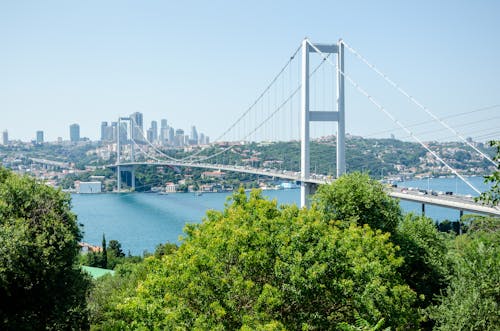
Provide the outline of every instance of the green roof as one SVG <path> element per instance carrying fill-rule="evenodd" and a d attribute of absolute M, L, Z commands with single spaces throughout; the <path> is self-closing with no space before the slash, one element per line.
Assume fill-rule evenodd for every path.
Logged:
<path fill-rule="evenodd" d="M 114 270 L 105 269 L 101 268 L 85 266 L 81 266 L 82 269 L 87 272 L 95 279 L 103 276 L 107 274 L 111 274 L 112 275 L 114 274 Z"/>

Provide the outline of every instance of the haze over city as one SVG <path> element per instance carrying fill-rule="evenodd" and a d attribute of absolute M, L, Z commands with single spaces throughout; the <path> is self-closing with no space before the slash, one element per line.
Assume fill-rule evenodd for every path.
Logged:
<path fill-rule="evenodd" d="M 101 121 L 115 121 L 120 116 L 142 111 L 145 123 L 164 118 L 175 127 L 189 129 L 193 124 L 214 138 L 229 126 L 253 101 L 306 36 L 315 42 L 335 43 L 340 37 L 358 50 L 440 117 L 498 105 L 500 42 L 500 3 L 496 1 L 457 2 L 453 1 L 421 1 L 410 4 L 390 1 L 335 3 L 290 1 L 259 1 L 246 4 L 224 1 L 179 3 L 118 1 L 69 3 L 64 1 L 40 2 L 32 0 L 0 3 L 0 108 L 2 112 L 1 130 L 8 130 L 10 139 L 33 140 L 38 130 L 44 130 L 46 141 L 69 138 L 69 124 L 80 124 L 81 136 L 99 140 Z M 391 129 L 394 125 L 375 110 L 351 87 L 346 88 L 347 131 L 353 134 L 388 136 L 393 132 L 398 138 L 406 135 Z M 391 99 L 401 121 L 407 124 L 422 121 L 422 114 L 412 105 L 392 97 L 398 94 L 388 88 L 353 57 L 347 60 L 346 70 L 383 99 Z M 476 119 L 478 123 L 464 135 L 473 135 L 500 127 L 497 107 L 477 113 L 454 124 L 459 125 Z"/>

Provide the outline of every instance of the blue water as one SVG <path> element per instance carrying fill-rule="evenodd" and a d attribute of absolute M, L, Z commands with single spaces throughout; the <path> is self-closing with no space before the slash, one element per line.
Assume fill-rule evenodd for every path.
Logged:
<path fill-rule="evenodd" d="M 112 239 L 119 240 L 125 252 L 129 251 L 135 255 L 139 255 L 146 251 L 153 252 L 158 243 L 173 242 L 178 243 L 185 223 L 197 223 L 201 221 L 208 209 L 222 210 L 230 193 L 210 193 L 197 196 L 191 193 L 181 193 L 164 195 L 145 193 L 122 194 L 72 195 L 73 211 L 77 214 L 79 223 L 83 224 L 84 237 L 83 241 L 100 246 L 103 233 L 108 241 Z M 440 178 L 398 183 L 398 186 L 428 188 L 440 191 L 453 191 L 457 188 L 461 194 L 477 195 L 464 184 L 456 182 L 454 178 Z M 272 199 L 276 198 L 279 203 L 292 203 L 299 204 L 300 198 L 300 190 L 264 191 L 264 195 Z M 451 219 L 456 220 L 459 215 L 459 211 L 431 206 L 426 206 L 426 215 L 437 220 Z M 401 202 L 402 208 L 407 211 L 421 212 L 421 205 L 416 203 Z M 482 191 L 488 188 L 480 177 L 471 177 L 471 182 Z"/>

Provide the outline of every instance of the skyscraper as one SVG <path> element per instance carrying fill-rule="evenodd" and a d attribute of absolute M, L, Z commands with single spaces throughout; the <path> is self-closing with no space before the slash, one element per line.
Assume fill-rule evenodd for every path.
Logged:
<path fill-rule="evenodd" d="M 170 145 L 175 145 L 175 135 L 174 128 L 170 127 L 168 130 L 168 140 Z"/>
<path fill-rule="evenodd" d="M 198 144 L 198 133 L 196 127 L 193 125 L 191 128 L 191 133 L 190 137 L 189 142 L 191 145 L 195 145 Z"/>
<path fill-rule="evenodd" d="M 8 135 L 8 131 L 6 130 L 4 130 L 2 134 L 2 144 L 4 145 L 8 145 L 9 141 Z"/>
<path fill-rule="evenodd" d="M 79 124 L 75 124 L 77 123 L 70 125 L 70 141 L 74 143 L 78 142 L 80 139 L 80 128 Z"/>
<path fill-rule="evenodd" d="M 158 130 L 157 121 L 152 121 L 151 124 L 152 136 L 152 140 L 149 141 L 151 142 L 156 142 L 158 139 Z"/>
<path fill-rule="evenodd" d="M 184 144 L 184 139 L 185 141 L 184 134 L 184 130 L 180 129 L 177 129 L 175 132 L 175 146 L 180 146 L 181 148 Z"/>
<path fill-rule="evenodd" d="M 134 113 L 130 115 L 133 124 L 132 127 L 133 128 L 131 133 L 132 137 L 133 140 L 138 141 L 144 141 L 145 139 L 144 135 L 143 122 L 143 114 L 139 112 L 134 112 Z"/>
<path fill-rule="evenodd" d="M 101 124 L 101 141 L 108 141 L 110 140 L 109 133 L 109 129 L 108 122 L 104 121 Z"/>
<path fill-rule="evenodd" d="M 160 142 L 162 145 L 166 145 L 168 140 L 168 124 L 166 119 L 161 119 L 161 124 L 160 131 L 159 136 L 160 134 Z"/>
<path fill-rule="evenodd" d="M 44 142 L 44 132 L 41 130 L 37 131 L 36 132 L 36 144 L 39 145 L 43 144 Z"/>

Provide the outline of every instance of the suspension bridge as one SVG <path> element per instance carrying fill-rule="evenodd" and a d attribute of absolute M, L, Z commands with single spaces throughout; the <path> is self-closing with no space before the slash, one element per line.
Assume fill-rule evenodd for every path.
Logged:
<path fill-rule="evenodd" d="M 343 40 L 333 44 L 316 44 L 305 38 L 301 44 L 292 54 L 287 62 L 255 100 L 215 141 L 225 143 L 222 147 L 208 155 L 209 146 L 188 148 L 192 151 L 186 156 L 178 159 L 169 155 L 161 147 L 148 140 L 142 128 L 130 117 L 122 117 L 118 119 L 116 147 L 117 154 L 116 163 L 109 166 L 117 169 L 117 191 L 121 191 L 123 173 L 130 177 L 130 186 L 135 189 L 135 169 L 138 165 L 200 168 L 252 174 L 277 178 L 299 182 L 301 187 L 300 200 L 301 206 L 306 206 L 310 195 L 314 193 L 318 185 L 329 183 L 346 173 L 346 124 L 345 94 L 346 82 L 375 108 L 426 150 L 426 152 L 477 193 L 481 193 L 470 182 L 416 134 L 409 129 L 413 126 L 403 124 L 393 113 L 350 76 L 345 71 L 345 53 L 351 54 L 418 109 L 430 117 L 432 122 L 440 125 L 442 130 L 450 131 L 456 139 L 463 141 L 469 148 L 496 167 L 497 163 L 447 123 L 420 102 Z M 213 161 L 217 156 L 231 152 L 235 147 L 258 141 L 263 142 L 289 141 L 300 140 L 300 171 L 292 171 L 236 165 L 215 163 Z M 500 208 L 482 205 L 466 197 L 440 195 L 436 196 L 414 194 L 392 187 L 387 193 L 395 198 L 421 203 L 423 213 L 427 204 L 440 206 L 460 210 L 500 216 Z M 312 135 L 317 137 L 335 134 L 336 156 L 335 162 L 336 171 L 334 176 L 325 174 L 311 173 L 310 143 Z M 122 139 L 124 128 L 128 133 L 127 139 Z"/>

